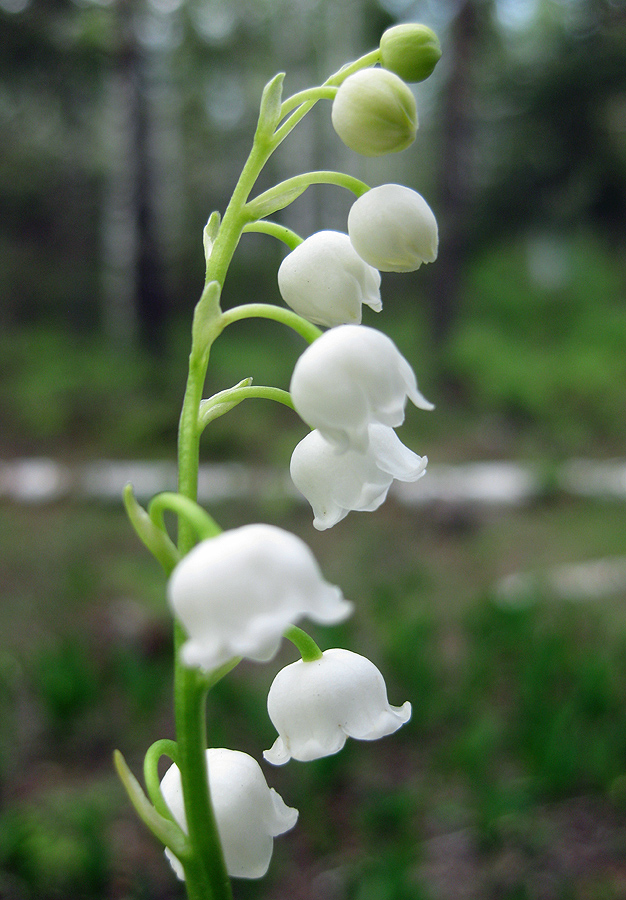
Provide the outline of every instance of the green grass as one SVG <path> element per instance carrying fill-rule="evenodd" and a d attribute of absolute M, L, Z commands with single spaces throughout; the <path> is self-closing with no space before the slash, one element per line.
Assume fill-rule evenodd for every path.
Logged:
<path fill-rule="evenodd" d="M 516 421 L 525 430 L 544 434 L 558 453 L 571 453 L 582 447 L 587 454 L 601 443 L 623 446 L 624 428 L 622 411 L 626 406 L 626 311 L 623 303 L 625 276 L 622 258 L 603 246 L 591 234 L 577 233 L 551 238 L 556 256 L 549 271 L 562 268 L 562 277 L 551 283 L 533 275 L 533 241 L 528 237 L 489 249 L 471 263 L 466 273 L 460 315 L 446 350 L 445 365 L 469 406 Z"/>

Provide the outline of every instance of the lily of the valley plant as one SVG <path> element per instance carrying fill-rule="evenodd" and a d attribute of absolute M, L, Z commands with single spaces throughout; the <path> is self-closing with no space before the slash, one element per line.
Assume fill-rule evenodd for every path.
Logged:
<path fill-rule="evenodd" d="M 230 877 L 259 878 L 269 869 L 274 838 L 295 826 L 298 814 L 269 786 L 259 761 L 236 749 L 210 747 L 206 719 L 206 694 L 243 659 L 270 662 L 286 637 L 301 656 L 277 674 L 268 695 L 268 714 L 278 733 L 273 746 L 258 753 L 274 766 L 337 754 L 348 738 L 370 741 L 395 732 L 411 715 L 410 702 L 391 707 L 382 673 L 366 658 L 343 648 L 320 649 L 302 627 L 307 621 L 334 625 L 351 614 L 353 607 L 338 587 L 327 583 L 310 549 L 300 538 L 267 523 L 250 524 L 224 532 L 197 501 L 200 438 L 208 424 L 246 399 L 263 398 L 289 405 L 312 430 L 292 451 L 292 480 L 313 508 L 315 528 L 328 530 L 352 511 L 373 511 L 383 503 L 393 480 L 414 481 L 423 476 L 428 462 L 404 445 L 394 430 L 403 423 L 407 401 L 426 411 L 433 406 L 420 392 L 413 369 L 392 341 L 379 330 L 361 325 L 362 305 L 381 311 L 381 271 L 411 272 L 437 256 L 437 223 L 425 199 L 405 185 L 389 184 L 372 187 L 339 171 L 304 172 L 252 197 L 257 178 L 276 149 L 318 101 L 330 100 L 332 123 L 339 138 L 357 153 L 373 156 L 404 150 L 414 140 L 418 122 L 416 103 L 408 82 L 429 76 L 441 53 L 435 34 L 423 25 L 400 25 L 385 32 L 378 49 L 345 66 L 322 84 L 282 100 L 283 74 L 278 75 L 264 88 L 253 146 L 224 215 L 212 213 L 203 232 L 207 279 L 194 313 L 188 379 L 180 421 L 178 493 L 159 493 L 144 510 L 127 486 L 124 501 L 135 531 L 164 568 L 175 637 L 175 740 L 158 740 L 147 750 L 144 767 L 145 790 L 116 752 L 117 771 L 140 817 L 161 843 L 176 875 L 183 880 L 189 900 L 227 900 L 232 897 Z M 264 317 L 291 328 L 308 344 L 295 365 L 289 390 L 253 384 L 249 378 L 211 397 L 202 397 L 211 345 L 227 326 L 249 317 Z M 221 308 L 222 288 L 239 240 L 245 232 L 261 232 L 282 241 L 289 248 L 277 275 L 281 301 Z M 344 232 L 324 231 L 303 238 L 271 218 L 311 186 L 321 182 L 345 188 L 355 195 Z M 178 539 L 175 545 L 164 526 L 166 510 L 178 516 Z M 164 755 L 172 764 L 161 780 L 157 766 Z"/>

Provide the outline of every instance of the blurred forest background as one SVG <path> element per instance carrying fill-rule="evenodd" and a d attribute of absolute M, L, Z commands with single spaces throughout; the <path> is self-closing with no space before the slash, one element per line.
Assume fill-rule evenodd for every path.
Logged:
<path fill-rule="evenodd" d="M 440 35 L 444 55 L 431 79 L 415 88 L 421 124 L 415 145 L 393 159 L 362 159 L 347 151 L 332 132 L 327 104 L 320 103 L 274 157 L 258 189 L 309 168 L 340 168 L 372 184 L 398 180 L 423 193 L 438 217 L 441 241 L 439 261 L 408 276 L 383 276 L 384 312 L 363 319 L 391 335 L 412 363 L 435 414 L 409 412 L 402 439 L 436 464 L 488 460 L 532 462 L 542 487 L 524 506 L 435 502 L 409 507 L 393 499 L 375 515 L 354 514 L 327 534 L 312 533 L 309 513 L 289 495 L 271 491 L 221 503 L 215 514 L 225 527 L 266 519 L 298 532 L 314 549 L 328 577 L 359 603 L 356 620 L 319 638 L 370 655 L 387 674 L 391 702 L 413 701 L 414 718 L 400 733 L 374 746 L 351 745 L 336 758 L 265 774 L 302 816 L 296 830 L 278 841 L 271 873 L 262 883 L 237 883 L 236 898 L 387 900 L 626 898 L 626 629 L 624 576 L 556 591 L 553 566 L 626 557 L 623 499 L 573 496 L 562 488 L 561 466 L 580 457 L 603 463 L 626 456 L 626 2 L 603 0 L 0 0 L 0 460 L 45 456 L 75 464 L 107 458 L 173 460 L 192 313 L 204 275 L 202 228 L 214 208 L 223 211 L 247 155 L 263 86 L 278 71 L 286 71 L 286 94 L 319 83 L 339 66 L 375 46 L 384 28 L 401 21 L 423 21 Z M 183 896 L 154 843 L 137 822 L 112 774 L 111 751 L 118 746 L 137 772 L 150 742 L 172 736 L 169 625 L 160 574 L 132 534 L 119 504 L 67 500 L 26 505 L 0 500 L 0 634 L 0 897 L 7 900 L 90 898 L 164 900 Z M 204 459 L 283 468 L 304 428 L 286 409 L 244 404 L 215 423 L 203 446 Z M 301 345 L 269 324 L 242 325 L 216 343 L 207 391 L 223 389 L 245 377 L 285 387 Z M 214 741 L 259 755 L 273 740 L 263 701 L 275 667 L 244 666 L 216 690 L 209 715 Z M 265 235 L 246 235 L 241 243 L 223 295 L 224 306 L 247 301 L 280 302 L 275 274 L 284 250 Z M 334 188 L 314 187 L 281 216 L 304 236 L 323 227 L 344 230 L 351 197 Z M 496 585 L 522 572 L 524 595 L 503 603 Z"/>

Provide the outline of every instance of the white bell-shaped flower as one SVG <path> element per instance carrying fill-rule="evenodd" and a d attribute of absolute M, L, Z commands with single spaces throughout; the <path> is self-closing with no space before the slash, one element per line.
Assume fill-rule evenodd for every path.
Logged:
<path fill-rule="evenodd" d="M 354 202 L 348 215 L 348 230 L 351 241 L 356 251 L 365 262 L 381 271 L 406 272 L 417 270 L 423 262 L 432 262 L 436 259 L 438 250 L 438 231 L 436 219 L 430 207 L 420 194 L 403 185 L 385 184 L 368 191 Z"/>
<path fill-rule="evenodd" d="M 306 662 L 302 660 L 287 666 L 279 672 L 273 682 L 268 695 L 268 713 L 279 735 L 270 750 L 264 752 L 264 759 L 279 766 L 291 759 L 307 761 L 338 753 L 348 737 L 364 740 L 374 740 L 394 732 L 411 717 L 411 704 L 407 701 L 400 707 L 391 707 L 388 701 L 385 682 L 378 668 L 367 658 L 343 649 L 331 649 L 324 652 L 321 658 Z"/>
<path fill-rule="evenodd" d="M 377 311 L 382 309 L 380 290 L 381 277 L 379 271 L 364 262 L 354 249 L 348 235 L 333 231 L 320 231 L 310 236 L 284 258 L 278 272 L 278 285 L 283 300 L 296 312 L 313 323 L 329 327 L 347 323 L 360 324 L 362 315 L 362 303 Z"/>
<path fill-rule="evenodd" d="M 319 530 L 328 529 L 346 517 L 350 511 L 375 511 L 384 501 L 394 479 L 411 483 L 424 475 L 428 458 L 418 456 L 401 442 L 391 427 L 373 423 L 368 428 L 369 444 L 365 453 L 351 450 L 341 453 L 316 430 L 309 433 L 294 449 L 290 466 L 291 476 L 295 485 L 311 504 L 314 515 L 313 526 Z"/>
<path fill-rule="evenodd" d="M 246 753 L 215 747 L 206 751 L 209 788 L 219 836 L 228 873 L 231 877 L 260 878 L 267 872 L 273 851 L 273 838 L 291 829 L 297 821 L 298 811 L 287 806 L 277 792 L 269 787 L 258 763 Z M 187 827 L 180 771 L 176 765 L 171 765 L 160 782 L 162 795 L 173 816 L 183 830 L 187 833 Z M 165 854 L 178 877 L 184 881 L 184 872 L 181 863 L 170 850 L 166 849 Z"/>
<path fill-rule="evenodd" d="M 323 624 L 333 624 L 347 618 L 353 606 L 344 599 L 340 589 L 325 582 L 312 552 L 300 538 L 274 526 L 262 524 L 251 524 L 234 529 L 200 543 L 177 564 L 168 583 L 168 599 L 174 614 L 186 630 L 188 639 L 181 648 L 181 659 L 185 665 L 211 671 L 237 656 L 261 661 L 270 660 L 278 649 L 284 629 L 305 616 Z"/>
<path fill-rule="evenodd" d="M 375 422 L 392 427 L 402 424 L 407 397 L 418 407 L 428 410 L 434 408 L 418 390 L 413 370 L 391 339 L 376 329 L 354 325 L 343 325 L 329 330 L 311 344 L 299 358 L 294 368 L 290 388 L 292 400 L 299 415 L 312 429 L 316 429 L 341 452 L 349 448 L 364 452 L 369 445 L 368 426 Z"/>

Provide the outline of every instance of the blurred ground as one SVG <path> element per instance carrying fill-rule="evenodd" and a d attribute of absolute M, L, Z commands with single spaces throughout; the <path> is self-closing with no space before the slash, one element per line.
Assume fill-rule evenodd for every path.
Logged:
<path fill-rule="evenodd" d="M 275 860 L 268 881 L 236 884 L 236 897 L 359 898 L 621 897 L 623 888 L 626 787 L 626 635 L 623 586 L 600 598 L 568 600 L 550 594 L 540 576 L 513 603 L 501 601 L 493 587 L 511 572 L 541 573 L 556 565 L 626 554 L 623 505 L 620 501 L 571 498 L 556 492 L 516 508 L 437 502 L 410 509 L 392 499 L 376 514 L 354 514 L 330 532 L 314 533 L 306 507 L 281 495 L 219 504 L 211 509 L 225 527 L 256 520 L 272 521 L 305 537 L 327 574 L 358 606 L 352 623 L 316 634 L 326 647 L 336 643 L 371 656 L 386 674 L 392 703 L 412 700 L 413 720 L 394 736 L 370 745 L 353 742 L 335 758 L 266 772 L 269 782 L 302 811 L 297 830 L 276 842 Z M 119 505 L 60 501 L 41 505 L 2 504 L 2 687 L 2 805 L 0 848 L 2 897 L 58 897 L 163 898 L 181 896 L 156 847 L 133 816 L 111 771 L 111 751 L 118 746 L 137 772 L 146 748 L 155 738 L 172 736 L 169 679 L 169 621 L 160 573 L 129 529 Z M 269 666 L 244 665 L 218 687 L 208 709 L 214 743 L 246 749 L 257 757 L 273 740 L 263 698 L 276 668 L 291 658 L 287 649 Z"/>

